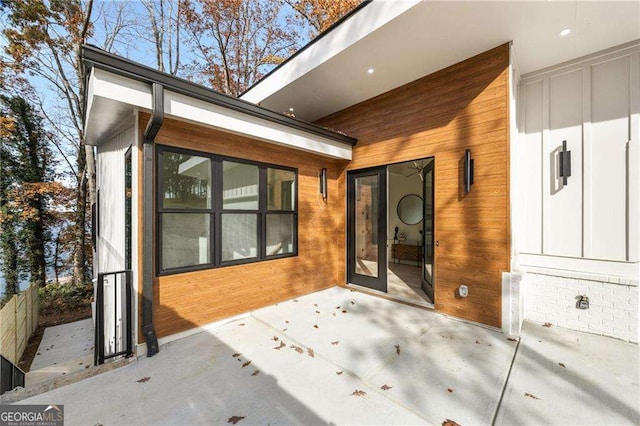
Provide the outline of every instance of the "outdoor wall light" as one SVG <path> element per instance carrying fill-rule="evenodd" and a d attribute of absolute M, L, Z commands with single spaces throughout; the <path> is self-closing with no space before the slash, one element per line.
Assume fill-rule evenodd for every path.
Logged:
<path fill-rule="evenodd" d="M 474 161 L 471 157 L 471 151 L 468 149 L 466 149 L 464 159 L 464 177 L 463 175 L 464 181 L 465 193 L 469 193 L 471 187 L 474 183 Z"/>
<path fill-rule="evenodd" d="M 322 196 L 323 200 L 327 201 L 327 170 L 328 169 L 324 168 L 320 170 L 319 175 L 319 191 Z"/>
<path fill-rule="evenodd" d="M 567 185 L 568 179 L 571 175 L 571 151 L 567 151 L 567 142 L 565 139 L 562 143 L 562 151 L 559 152 L 559 175 L 563 180 L 563 185 Z"/>

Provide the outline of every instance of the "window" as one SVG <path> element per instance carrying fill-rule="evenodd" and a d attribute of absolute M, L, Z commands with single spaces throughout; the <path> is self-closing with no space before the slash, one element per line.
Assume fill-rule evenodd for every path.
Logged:
<path fill-rule="evenodd" d="M 289 168 L 179 149 L 158 146 L 158 207 L 157 214 L 159 251 L 158 255 L 159 273 L 164 274 L 217 267 L 297 255 L 297 170 Z"/>

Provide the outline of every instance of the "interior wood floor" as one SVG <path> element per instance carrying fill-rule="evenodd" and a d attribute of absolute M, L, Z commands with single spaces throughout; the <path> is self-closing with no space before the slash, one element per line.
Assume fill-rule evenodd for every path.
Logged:
<path fill-rule="evenodd" d="M 411 300 L 433 304 L 433 302 L 421 288 L 421 268 L 413 265 L 395 263 L 389 263 L 388 267 L 387 284 L 387 293 L 391 295 L 400 297 Z"/>

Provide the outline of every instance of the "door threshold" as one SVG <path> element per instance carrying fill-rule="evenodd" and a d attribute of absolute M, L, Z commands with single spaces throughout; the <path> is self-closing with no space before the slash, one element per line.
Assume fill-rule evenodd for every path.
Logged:
<path fill-rule="evenodd" d="M 431 303 L 426 302 L 422 302 L 407 298 L 390 294 L 359 285 L 350 283 L 344 285 L 348 288 L 367 294 L 389 300 L 408 305 L 424 309 L 435 310 L 435 305 Z"/>

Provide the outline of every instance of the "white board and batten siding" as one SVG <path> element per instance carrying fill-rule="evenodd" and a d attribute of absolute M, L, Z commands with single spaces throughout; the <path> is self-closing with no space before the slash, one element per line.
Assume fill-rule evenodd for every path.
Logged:
<path fill-rule="evenodd" d="M 98 192 L 98 227 L 96 239 L 96 247 L 95 278 L 100 273 L 124 271 L 126 267 L 125 234 L 125 157 L 128 150 L 137 144 L 137 123 L 133 115 L 131 119 L 122 124 L 113 134 L 97 144 L 97 166 L 96 188 Z M 119 349 L 124 343 L 123 316 L 125 307 L 124 303 L 115 303 L 114 291 L 118 291 L 118 301 L 124 301 L 125 295 L 121 293 L 123 287 L 116 285 L 115 276 L 109 276 L 105 278 L 104 293 L 105 333 L 105 353 L 109 353 L 117 342 Z M 132 184 L 132 230 L 137 229 L 137 185 Z M 132 148 L 132 182 L 136 183 L 138 178 L 137 157 L 138 150 Z M 132 265 L 137 265 L 137 232 L 132 232 Z M 132 307 L 136 306 L 137 283 L 136 274 L 133 274 Z M 132 320 L 136 322 L 135 311 Z M 117 322 L 113 317 L 115 312 Z"/>
<path fill-rule="evenodd" d="M 640 269 L 640 40 L 598 54 L 522 76 L 519 89 L 518 112 L 518 156 L 513 173 L 518 173 L 518 220 L 515 225 L 518 267 L 527 272 L 526 287 L 525 316 L 534 320 L 551 322 L 638 342 L 638 282 Z M 571 154 L 571 176 L 565 186 L 559 174 L 559 155 L 564 139 Z M 575 296 L 588 293 L 592 302 L 589 310 L 577 310 Z"/>
<path fill-rule="evenodd" d="M 97 238 L 97 271 L 101 273 L 120 271 L 125 269 L 125 154 L 135 141 L 135 130 L 132 122 L 131 125 L 117 132 L 97 146 L 97 169 L 96 188 L 99 193 L 99 214 Z M 133 167 L 132 173 L 136 174 L 136 167 Z M 134 203 L 137 198 L 133 197 Z M 132 155 L 136 154 L 134 149 Z"/>

